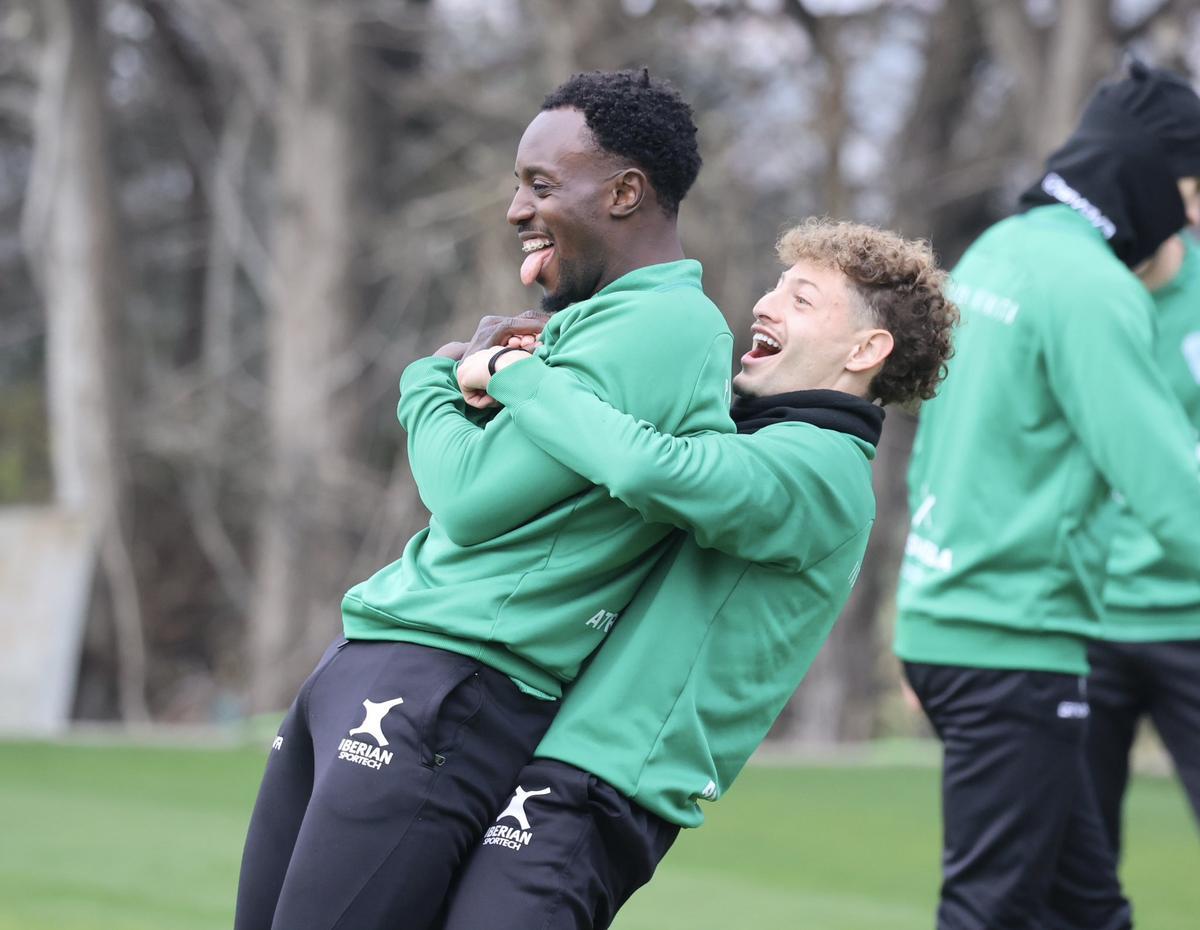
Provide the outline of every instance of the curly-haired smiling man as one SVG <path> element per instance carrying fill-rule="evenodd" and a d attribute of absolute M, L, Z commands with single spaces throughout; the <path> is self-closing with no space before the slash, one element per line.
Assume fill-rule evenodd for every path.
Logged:
<path fill-rule="evenodd" d="M 459 381 L 472 404 L 502 402 L 523 434 L 554 458 L 600 485 L 652 523 L 679 526 L 671 554 L 658 565 L 577 683 L 468 866 L 457 887 L 445 930 L 589 929 L 606 927 L 629 895 L 647 880 L 681 828 L 701 824 L 700 800 L 716 801 L 726 791 L 789 698 L 831 629 L 857 577 L 875 514 L 870 468 L 883 423 L 882 404 L 930 398 L 944 373 L 957 311 L 942 292 L 945 280 L 926 244 L 856 224 L 811 221 L 784 234 L 778 250 L 786 270 L 753 310 L 753 346 L 734 381 L 736 435 L 672 437 L 596 398 L 574 378 L 513 347 L 476 352 L 459 365 Z"/>

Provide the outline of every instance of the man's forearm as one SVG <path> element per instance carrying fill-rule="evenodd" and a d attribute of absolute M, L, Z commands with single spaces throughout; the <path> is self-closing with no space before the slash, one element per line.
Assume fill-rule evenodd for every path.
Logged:
<path fill-rule="evenodd" d="M 409 435 L 408 447 L 411 468 L 423 501 L 451 538 L 460 545 L 472 545 L 514 529 L 552 505 L 589 487 L 586 481 L 552 459 L 519 433 L 503 413 L 482 426 L 472 422 L 454 376 L 454 363 L 447 359 L 423 359 L 408 367 L 403 378 L 399 417 Z"/>
<path fill-rule="evenodd" d="M 598 484 L 650 522 L 664 522 L 691 531 L 701 545 L 754 561 L 795 561 L 804 559 L 803 516 L 811 495 L 821 493 L 828 506 L 833 499 L 820 476 L 806 471 L 798 441 L 777 443 L 798 454 L 775 462 L 747 438 L 717 433 L 675 438 L 606 404 L 570 375 L 536 361 L 516 363 L 492 379 L 487 390 L 506 405 L 514 424 L 533 443 L 567 467 Z M 779 518 L 785 506 L 802 519 L 784 527 Z"/>

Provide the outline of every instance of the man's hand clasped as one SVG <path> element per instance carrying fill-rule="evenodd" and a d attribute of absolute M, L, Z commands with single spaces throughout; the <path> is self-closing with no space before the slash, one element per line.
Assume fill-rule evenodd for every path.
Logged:
<path fill-rule="evenodd" d="M 551 316 L 538 310 L 528 310 L 515 316 L 490 315 L 482 317 L 470 341 L 454 341 L 447 343 L 434 352 L 435 356 L 447 357 L 458 361 L 484 348 L 508 345 L 515 338 L 529 338 L 532 345 Z"/>
<path fill-rule="evenodd" d="M 512 317 L 489 315 L 481 319 L 472 338 L 467 342 L 457 341 L 449 342 L 438 349 L 434 355 L 453 359 L 460 362 L 457 372 L 458 381 L 465 400 L 469 405 L 481 409 L 499 404 L 485 392 L 492 373 L 528 356 L 540 346 L 539 335 L 551 316 L 539 310 L 529 310 Z M 496 364 L 489 370 L 488 364 L 496 356 Z M 497 356 L 499 350 L 519 349 L 524 351 L 505 351 Z"/>
<path fill-rule="evenodd" d="M 511 339 L 518 337 L 537 337 L 551 317 L 540 310 L 528 310 L 515 316 L 488 315 L 481 319 L 474 334 L 467 343 L 449 343 L 435 354 L 462 359 L 484 348 L 509 345 Z M 462 345 L 459 355 L 454 355 L 447 351 Z"/>

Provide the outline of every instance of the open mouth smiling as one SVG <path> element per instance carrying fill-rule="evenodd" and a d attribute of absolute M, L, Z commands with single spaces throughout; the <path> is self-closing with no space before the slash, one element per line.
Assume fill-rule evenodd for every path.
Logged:
<path fill-rule="evenodd" d="M 758 332 L 754 332 L 752 339 L 752 347 L 748 355 L 752 358 L 763 358 L 772 356 L 778 354 L 782 348 L 781 343 L 764 333 Z"/>

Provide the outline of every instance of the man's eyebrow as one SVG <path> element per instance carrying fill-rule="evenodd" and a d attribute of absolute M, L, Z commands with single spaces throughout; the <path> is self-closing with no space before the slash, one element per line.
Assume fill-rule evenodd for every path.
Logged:
<path fill-rule="evenodd" d="M 555 175 L 554 171 L 541 165 L 532 164 L 524 166 L 520 169 L 514 169 L 514 177 L 520 178 L 523 175 L 541 174 L 551 176 Z"/>
<path fill-rule="evenodd" d="M 806 285 L 810 286 L 819 293 L 822 293 L 820 287 L 811 280 L 801 277 L 788 278 L 786 271 L 781 277 L 781 279 L 789 279 L 795 286 Z"/>

